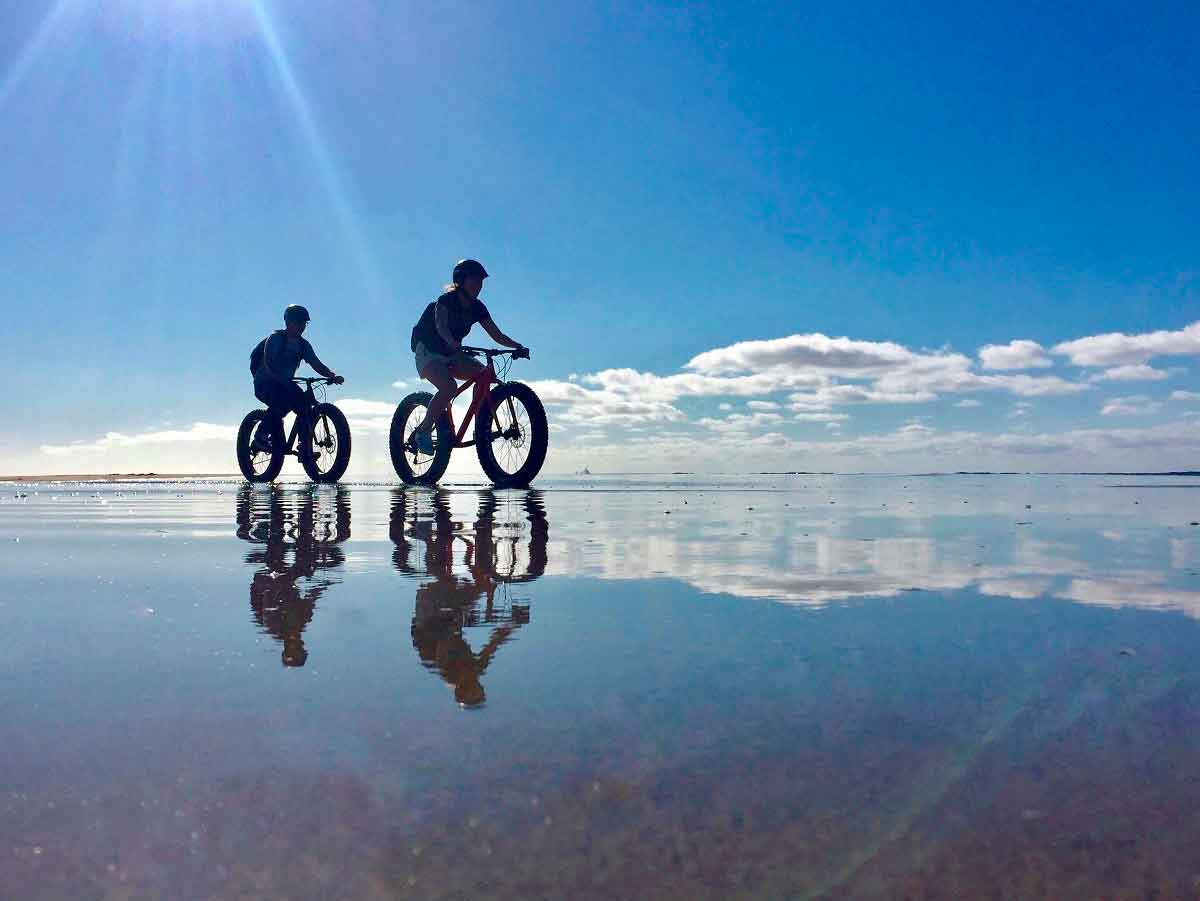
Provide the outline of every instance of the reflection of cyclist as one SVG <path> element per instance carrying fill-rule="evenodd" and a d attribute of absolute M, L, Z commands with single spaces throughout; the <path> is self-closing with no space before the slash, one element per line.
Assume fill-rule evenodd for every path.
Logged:
<path fill-rule="evenodd" d="M 495 608 L 496 586 L 507 581 L 530 581 L 542 573 L 548 529 L 538 493 L 528 492 L 525 505 L 531 524 L 530 570 L 523 576 L 497 572 L 495 530 L 496 494 L 490 490 L 480 491 L 480 506 L 473 536 L 451 518 L 447 495 L 439 490 L 434 496 L 433 520 L 406 522 L 409 496 L 399 488 L 394 497 L 390 532 L 396 544 L 395 563 L 402 572 L 413 571 L 409 560 L 409 537 L 425 541 L 425 571 L 433 579 L 417 588 L 411 634 L 414 648 L 425 666 L 438 672 L 442 679 L 453 687 L 456 701 L 465 707 L 476 707 L 487 699 L 481 680 L 499 647 L 508 641 L 516 629 L 529 621 L 528 605 L 512 604 L 507 611 Z M 487 624 L 493 628 L 484 647 L 476 654 L 463 635 L 464 628 Z M 454 573 L 453 550 L 456 536 L 467 544 L 465 561 L 470 577 L 461 577 Z"/>
<path fill-rule="evenodd" d="M 293 521 L 285 511 L 280 490 L 271 490 L 266 511 L 255 509 L 256 494 L 247 485 L 238 497 L 238 536 L 247 540 L 265 543 L 265 548 L 247 553 L 246 562 L 263 566 L 253 577 L 249 593 L 254 619 L 263 630 L 282 643 L 282 665 L 298 667 L 304 665 L 308 657 L 302 634 L 314 615 L 317 599 L 337 580 L 328 576 L 316 579 L 318 572 L 337 568 L 344 563 L 344 553 L 338 545 L 350 535 L 350 512 L 348 491 L 340 488 L 335 498 L 334 534 L 330 537 L 327 523 L 317 521 L 314 495 L 305 495 Z M 296 584 L 301 578 L 309 584 L 303 590 Z M 288 563 L 289 550 L 293 556 Z"/>
<path fill-rule="evenodd" d="M 330 379 L 336 384 L 342 384 L 344 380 L 321 362 L 317 357 L 310 343 L 302 336 L 311 317 L 305 307 L 293 304 L 284 309 L 285 328 L 274 332 L 256 346 L 250 358 L 256 397 L 267 405 L 266 429 L 260 429 L 255 439 L 258 450 L 270 451 L 264 442 L 269 442 L 271 435 L 282 434 L 282 418 L 288 412 L 302 413 L 308 406 L 304 391 L 292 380 L 300 363 L 305 361 L 320 375 Z"/>
<path fill-rule="evenodd" d="M 457 386 L 455 379 L 465 380 L 479 373 L 484 366 L 461 349 L 461 343 L 475 323 L 479 323 L 494 341 L 505 347 L 524 350 L 523 346 L 503 333 L 492 319 L 487 308 L 479 299 L 484 280 L 489 275 L 481 264 L 474 260 L 462 260 L 453 268 L 453 282 L 437 300 L 428 304 L 412 332 L 411 343 L 418 375 L 434 384 L 437 389 L 422 421 L 414 431 L 412 440 L 419 452 L 433 454 L 432 430 L 438 418 L 452 400 Z"/>

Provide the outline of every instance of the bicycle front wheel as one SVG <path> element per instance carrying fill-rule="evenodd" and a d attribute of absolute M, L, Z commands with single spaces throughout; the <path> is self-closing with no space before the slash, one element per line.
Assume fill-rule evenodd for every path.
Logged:
<path fill-rule="evenodd" d="M 303 430 L 304 437 L 301 452 L 301 462 L 307 474 L 315 483 L 335 483 L 344 475 L 350 459 L 351 449 L 351 433 L 345 416 L 335 405 L 328 403 L 318 403 L 310 410 L 308 427 Z"/>
<path fill-rule="evenodd" d="M 548 444 L 548 425 L 543 405 L 533 390 L 520 382 L 509 382 L 493 388 L 477 416 L 475 427 L 475 443 L 480 465 L 487 476 L 497 488 L 526 487 L 536 477 L 544 462 Z"/>

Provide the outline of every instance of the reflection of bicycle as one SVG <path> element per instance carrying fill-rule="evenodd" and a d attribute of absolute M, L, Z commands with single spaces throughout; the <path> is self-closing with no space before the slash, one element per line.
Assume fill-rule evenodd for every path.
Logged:
<path fill-rule="evenodd" d="M 340 580 L 333 574 L 345 564 L 345 553 L 339 545 L 350 537 L 350 503 L 348 490 L 339 486 L 334 495 L 312 491 L 283 493 L 276 485 L 266 490 L 244 485 L 236 498 L 236 536 L 255 545 L 245 555 L 245 562 L 256 567 L 251 579 L 250 602 L 253 618 L 258 627 L 281 644 L 281 663 L 288 667 L 303 667 L 309 655 L 303 637 L 323 593 Z"/>
<path fill-rule="evenodd" d="M 487 701 L 482 679 L 500 647 L 510 641 L 516 631 L 530 622 L 530 599 L 513 597 L 511 585 L 534 581 L 545 572 L 549 529 L 542 496 L 538 491 L 526 491 L 520 505 L 500 502 L 500 498 L 512 499 L 488 489 L 478 491 L 479 506 L 474 525 L 453 520 L 448 493 L 441 490 L 428 494 L 395 489 L 388 532 L 396 546 L 392 562 L 401 573 L 432 577 L 417 587 L 411 633 L 413 645 L 422 664 L 453 687 L 456 702 L 465 707 L 478 707 Z M 417 542 L 424 544 L 423 565 L 413 546 Z M 479 629 L 486 630 L 487 640 L 479 647 Z M 512 516 L 519 508 L 525 516 Z M 428 502 L 433 509 L 421 509 Z"/>
<path fill-rule="evenodd" d="M 349 425 L 344 414 L 334 405 L 326 402 L 317 400 L 313 385 L 332 384 L 331 380 L 324 378 L 294 378 L 295 382 L 305 384 L 306 411 L 295 417 L 290 434 L 285 439 L 281 427 L 272 436 L 265 422 L 267 410 L 252 410 L 243 420 L 239 429 L 236 446 L 239 468 L 249 482 L 271 482 L 278 476 L 286 455 L 297 456 L 309 477 L 316 482 L 332 483 L 341 478 L 347 468 L 351 451 L 351 439 Z"/>
<path fill-rule="evenodd" d="M 503 381 L 512 359 L 517 359 L 520 351 L 463 347 L 462 351 L 487 357 L 486 366 L 476 375 L 465 380 L 455 393 L 456 398 L 472 386 L 473 392 L 470 408 L 456 434 L 450 406 L 435 424 L 433 454 L 426 454 L 417 449 L 412 434 L 424 417 L 433 396 L 428 391 L 409 394 L 399 405 L 393 417 L 390 432 L 390 453 L 395 470 L 404 483 L 435 484 L 445 472 L 453 449 L 475 446 L 481 468 L 497 488 L 526 487 L 543 466 L 548 443 L 548 427 L 544 408 L 534 391 L 523 383 Z M 511 354 L 498 377 L 493 358 Z M 473 418 L 474 422 L 473 440 L 463 441 Z"/>

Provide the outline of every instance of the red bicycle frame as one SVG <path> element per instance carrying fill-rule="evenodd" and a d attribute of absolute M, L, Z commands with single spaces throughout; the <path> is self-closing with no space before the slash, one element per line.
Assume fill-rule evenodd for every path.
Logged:
<path fill-rule="evenodd" d="M 452 407 L 454 401 L 470 387 L 474 389 L 470 406 L 461 427 L 456 431 L 454 447 L 461 448 L 473 446 L 475 442 L 463 440 L 468 428 L 487 398 L 492 385 L 501 383 L 496 375 L 492 355 L 489 354 L 485 368 L 476 375 L 469 378 L 457 389 L 445 411 L 450 423 L 452 432 L 455 431 L 454 419 Z M 499 426 L 493 410 L 492 415 L 495 425 Z M 515 413 L 510 409 L 510 414 Z"/>

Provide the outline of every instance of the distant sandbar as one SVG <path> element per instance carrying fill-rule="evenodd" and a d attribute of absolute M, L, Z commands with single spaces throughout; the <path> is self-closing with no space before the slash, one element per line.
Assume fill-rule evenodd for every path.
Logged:
<path fill-rule="evenodd" d="M 91 481 L 101 482 L 157 480 L 175 480 L 213 478 L 226 479 L 241 478 L 235 473 L 157 473 L 149 472 L 145 473 L 74 474 L 59 474 L 0 476 L 0 482 L 29 483 L 45 483 Z"/>

